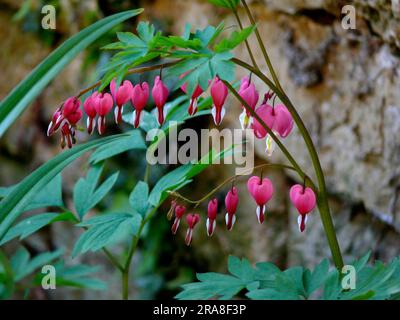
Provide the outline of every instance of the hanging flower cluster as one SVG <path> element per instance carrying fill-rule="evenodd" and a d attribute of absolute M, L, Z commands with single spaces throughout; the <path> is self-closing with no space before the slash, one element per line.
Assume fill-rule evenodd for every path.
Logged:
<path fill-rule="evenodd" d="M 67 144 L 70 149 L 75 142 L 75 130 L 77 122 L 82 118 L 82 112 L 80 108 L 80 101 L 74 97 L 70 97 L 64 102 L 63 106 L 57 109 L 53 115 L 52 119 L 50 123 L 47 132 L 48 137 L 60 128 L 62 134 L 61 145 L 63 149 Z"/>
<path fill-rule="evenodd" d="M 96 126 L 100 135 L 104 134 L 106 129 L 106 116 L 110 113 L 114 106 L 114 117 L 116 125 L 122 122 L 123 106 L 130 101 L 134 109 L 133 124 L 135 128 L 139 127 L 141 119 L 141 114 L 147 103 L 150 93 L 150 89 L 147 82 L 142 82 L 134 85 L 128 80 L 123 81 L 117 89 L 115 78 L 110 82 L 110 93 L 106 92 L 94 92 L 83 102 L 83 109 L 87 116 L 87 130 L 89 134 L 92 134 Z M 48 128 L 47 135 L 50 136 L 61 127 L 62 141 L 61 146 L 64 148 L 66 144 L 70 149 L 75 142 L 75 132 L 77 123 L 82 117 L 82 111 L 80 108 L 80 100 L 76 97 L 71 97 L 64 102 L 61 107 L 57 109 L 53 116 Z M 170 92 L 158 75 L 154 81 L 154 85 L 151 93 L 157 109 L 157 119 L 160 126 L 164 123 L 164 106 Z"/>
<path fill-rule="evenodd" d="M 87 132 L 92 134 L 96 126 L 100 135 L 104 134 L 106 129 L 106 117 L 114 107 L 114 117 L 116 125 L 122 122 L 123 107 L 130 101 L 134 110 L 132 123 L 136 129 L 140 126 L 142 112 L 147 104 L 150 94 L 150 88 L 148 82 L 142 82 L 134 85 L 128 80 L 124 80 L 118 87 L 114 78 L 109 85 L 110 92 L 94 92 L 83 102 L 83 109 L 87 116 Z M 282 138 L 288 137 L 293 128 L 293 120 L 291 114 L 283 104 L 275 104 L 275 94 L 270 91 L 266 93 L 262 103 L 258 108 L 259 93 L 251 81 L 251 76 L 242 78 L 238 93 L 248 106 L 253 109 L 256 113 L 274 134 Z M 80 102 L 77 97 L 70 97 L 55 112 L 49 125 L 47 133 L 49 137 L 60 128 L 62 136 L 61 144 L 63 148 L 67 145 L 70 149 L 75 142 L 76 125 L 82 117 L 82 111 L 80 107 Z M 215 124 L 220 125 L 226 112 L 224 107 L 228 94 L 228 88 L 217 75 L 210 83 L 210 92 L 213 104 L 211 113 Z M 274 147 L 273 140 L 261 123 L 252 117 L 250 112 L 242 105 L 243 111 L 239 118 L 242 129 L 251 128 L 258 139 L 266 139 L 266 153 L 271 156 Z M 161 74 L 154 79 L 154 85 L 151 92 L 157 111 L 157 121 L 160 126 L 165 122 L 164 108 L 169 94 L 167 86 L 162 82 Z M 188 110 L 188 115 L 194 115 L 197 111 L 198 98 L 204 91 L 198 84 L 191 95 Z M 180 87 L 182 91 L 187 94 L 187 82 Z M 187 72 L 179 76 L 182 78 L 189 73 Z M 268 102 L 274 97 L 272 105 Z"/>
<path fill-rule="evenodd" d="M 135 128 L 139 127 L 142 113 L 148 101 L 150 94 L 150 88 L 148 82 L 142 82 L 134 85 L 128 80 L 123 81 L 117 89 L 115 78 L 110 82 L 110 93 L 104 92 L 94 92 L 83 102 L 83 109 L 87 116 L 87 130 L 89 134 L 92 134 L 96 126 L 100 135 L 104 134 L 106 129 L 106 117 L 111 111 L 115 104 L 114 113 L 115 124 L 119 124 L 122 120 L 123 107 L 130 101 L 134 109 L 133 124 Z M 47 133 L 49 137 L 61 127 L 62 139 L 62 148 L 67 144 L 70 149 L 75 142 L 75 131 L 77 122 L 82 118 L 82 112 L 80 109 L 80 102 L 77 97 L 71 97 L 64 102 L 61 107 L 56 110 L 50 123 Z M 224 83 L 217 77 L 212 81 L 211 88 L 211 95 L 213 103 L 212 113 L 214 121 L 218 126 L 221 122 L 225 114 L 224 104 L 228 94 L 228 90 Z M 157 111 L 157 120 L 160 127 L 165 121 L 164 109 L 169 93 L 167 86 L 162 81 L 160 76 L 155 76 L 154 85 L 151 92 Z M 197 101 L 203 90 L 198 84 L 191 96 L 188 111 L 189 115 L 194 115 L 197 111 Z M 181 86 L 182 91 L 187 93 L 187 85 L 186 83 Z"/>
<path fill-rule="evenodd" d="M 256 211 L 257 220 L 261 225 L 265 221 L 266 213 L 266 205 L 272 199 L 274 192 L 274 188 L 270 179 L 257 176 L 251 176 L 247 182 L 247 188 L 249 193 L 254 200 L 257 206 Z M 307 215 L 315 208 L 316 202 L 316 197 L 314 191 L 310 188 L 300 184 L 296 184 L 290 188 L 290 200 L 299 212 L 298 222 L 299 230 L 303 233 L 307 220 Z M 227 230 L 231 231 L 236 221 L 236 213 L 239 200 L 237 187 L 232 186 L 226 195 L 225 200 L 225 222 Z M 216 222 L 218 211 L 218 202 L 216 198 L 212 198 L 208 204 L 207 210 L 206 229 L 207 235 L 211 237 L 214 233 L 216 228 Z M 180 222 L 184 215 L 186 210 L 185 206 L 172 200 L 168 216 L 175 211 L 175 218 L 171 229 L 173 234 L 177 232 Z M 190 245 L 192 240 L 194 227 L 200 220 L 200 215 L 197 213 L 190 213 L 186 215 L 186 220 L 188 227 L 185 240 L 186 244 Z"/>

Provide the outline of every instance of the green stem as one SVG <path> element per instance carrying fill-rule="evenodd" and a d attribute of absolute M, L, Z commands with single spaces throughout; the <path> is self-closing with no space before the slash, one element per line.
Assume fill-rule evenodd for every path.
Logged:
<path fill-rule="evenodd" d="M 338 241 L 336 236 L 328 202 L 325 180 L 324 176 L 317 152 L 310 135 L 297 111 L 284 91 L 275 86 L 270 79 L 263 74 L 260 70 L 255 68 L 243 61 L 235 58 L 231 60 L 238 65 L 245 68 L 256 75 L 275 92 L 282 102 L 288 109 L 292 116 L 304 140 L 311 158 L 314 169 L 317 177 L 318 185 L 318 206 L 324 228 L 332 254 L 335 265 L 340 270 L 343 266 L 343 260 Z M 255 118 L 263 125 L 258 116 Z M 252 110 L 249 110 L 252 115 L 256 113 Z M 270 135 L 276 142 L 274 136 Z M 290 158 L 288 158 L 290 162 L 292 162 Z M 286 152 L 283 153 L 287 156 Z"/>
<path fill-rule="evenodd" d="M 122 272 L 123 271 L 123 267 L 122 266 L 112 254 L 112 253 L 107 250 L 109 249 L 104 248 L 102 249 L 105 254 L 113 266 L 115 266 L 118 270 Z"/>
<path fill-rule="evenodd" d="M 208 199 L 224 186 L 229 183 L 240 178 L 251 174 L 254 170 L 261 169 L 265 167 L 272 168 L 286 169 L 296 171 L 294 167 L 288 165 L 271 163 L 259 165 L 249 169 L 249 174 L 243 173 L 239 175 L 234 175 L 226 179 L 220 184 L 204 196 L 198 200 L 192 200 L 187 198 L 175 191 L 170 191 L 169 193 L 171 196 L 179 198 L 188 203 L 195 205 L 195 208 L 203 202 Z M 315 186 L 309 177 L 305 175 L 305 183 L 308 183 L 314 190 Z"/>
<path fill-rule="evenodd" d="M 149 179 L 150 179 L 151 169 L 151 167 L 148 163 L 146 166 L 144 178 L 144 182 L 148 183 Z"/>
<path fill-rule="evenodd" d="M 129 292 L 129 272 L 122 271 L 122 299 L 124 300 L 128 300 Z"/>
<path fill-rule="evenodd" d="M 124 265 L 121 270 L 122 274 L 122 298 L 127 301 L 129 293 L 129 278 L 131 262 L 135 252 L 142 232 L 144 227 L 154 213 L 158 208 L 154 208 L 148 216 L 147 218 L 142 220 L 140 227 L 138 231 L 137 235 L 132 238 L 129 251 L 128 256 Z M 147 162 L 146 166 L 144 178 L 144 182 L 148 183 L 151 171 L 151 167 Z"/>
<path fill-rule="evenodd" d="M 255 26 L 255 34 L 262 52 L 266 62 L 269 70 L 276 85 L 279 89 L 283 91 L 278 78 L 274 70 L 273 66 L 261 37 L 254 18 L 245 0 L 241 0 L 249 19 L 251 23 L 251 24 Z"/>
<path fill-rule="evenodd" d="M 253 66 L 256 68 L 258 68 L 256 61 L 252 52 L 251 48 L 247 39 L 246 38 L 245 43 L 246 47 L 252 62 Z M 236 8 L 232 8 L 232 12 L 233 12 L 241 30 L 243 30 L 243 26 L 239 16 L 237 12 Z"/>
<path fill-rule="evenodd" d="M 5 289 L 5 294 L 6 298 L 11 298 L 13 294 L 15 286 L 14 277 L 14 276 L 11 264 L 5 253 L 0 249 L 0 263 L 3 267 L 5 280 L 4 278 L 3 281 Z"/>

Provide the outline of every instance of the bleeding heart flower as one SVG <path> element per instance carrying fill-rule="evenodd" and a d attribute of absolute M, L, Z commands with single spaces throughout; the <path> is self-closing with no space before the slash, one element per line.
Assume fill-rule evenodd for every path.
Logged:
<path fill-rule="evenodd" d="M 50 136 L 60 128 L 61 128 L 62 139 L 61 140 L 61 147 L 64 148 L 67 144 L 70 149 L 75 142 L 75 128 L 77 123 L 82 117 L 82 111 L 80 108 L 80 101 L 75 97 L 70 97 L 65 101 L 61 107 L 56 110 L 49 125 L 47 132 L 47 135 Z"/>
<path fill-rule="evenodd" d="M 293 185 L 290 190 L 290 198 L 292 202 L 298 211 L 299 213 L 298 221 L 299 229 L 302 233 L 305 229 L 305 226 L 307 222 L 307 215 L 315 208 L 316 202 L 316 196 L 314 192 L 311 188 L 299 184 Z"/>
<path fill-rule="evenodd" d="M 256 212 L 259 223 L 261 224 L 264 222 L 265 214 L 265 206 L 268 201 L 272 198 L 274 190 L 272 183 L 268 178 L 263 178 L 261 181 L 261 178 L 257 176 L 252 176 L 247 183 L 247 187 L 249 192 L 256 202 L 257 206 Z"/>
<path fill-rule="evenodd" d="M 98 125 L 98 131 L 100 135 L 104 133 L 106 128 L 105 124 L 106 116 L 111 110 L 113 106 L 113 99 L 110 93 L 100 93 L 93 97 L 93 100 L 95 108 L 95 109 L 99 117 L 97 127 Z"/>
<path fill-rule="evenodd" d="M 213 103 L 213 106 L 212 113 L 215 124 L 218 125 L 221 123 L 223 118 L 225 114 L 225 109 L 223 106 L 227 97 L 228 93 L 228 89 L 224 83 L 217 77 L 216 76 L 210 90 Z"/>
<path fill-rule="evenodd" d="M 226 212 L 225 219 L 226 225 L 228 230 L 230 231 L 233 227 L 236 221 L 236 216 L 235 214 L 237 209 L 238 201 L 239 201 L 238 194 L 236 187 L 232 187 L 227 194 L 225 198 L 225 205 L 227 213 Z"/>
<path fill-rule="evenodd" d="M 199 214 L 195 214 L 191 213 L 186 216 L 186 220 L 188 225 L 188 229 L 186 234 L 185 241 L 185 242 L 188 247 L 191 243 L 192 242 L 193 230 L 196 224 L 199 222 L 200 218 Z"/>
<path fill-rule="evenodd" d="M 99 92 L 95 91 L 84 101 L 84 103 L 83 107 L 85 112 L 87 116 L 87 129 L 89 134 L 92 134 L 96 125 L 96 119 L 97 114 L 95 106 L 95 99 Z"/>
<path fill-rule="evenodd" d="M 69 122 L 71 116 L 73 117 L 75 113 L 77 113 L 79 109 L 80 105 L 80 100 L 75 97 L 71 97 L 67 99 L 63 105 L 62 112 L 63 115 L 65 119 L 67 119 Z"/>
<path fill-rule="evenodd" d="M 118 88 L 117 90 L 116 86 L 116 82 L 114 78 L 110 84 L 110 90 L 114 99 L 116 106 L 114 112 L 114 116 L 116 124 L 118 124 L 122 121 L 123 105 L 127 103 L 130 99 L 132 94 L 133 88 L 133 87 L 132 83 L 128 80 L 123 81 Z"/>
<path fill-rule="evenodd" d="M 289 135 L 293 128 L 293 119 L 290 113 L 287 109 L 283 104 L 279 104 L 274 107 L 266 103 L 257 108 L 256 113 L 275 134 L 283 138 L 285 138 Z M 272 139 L 260 122 L 255 119 L 252 125 L 253 130 L 254 128 L 254 133 L 257 138 L 262 139 L 267 135 L 266 144 L 266 150 L 268 155 L 272 154 L 274 147 L 274 143 Z"/>
<path fill-rule="evenodd" d="M 140 123 L 141 113 L 145 107 L 146 106 L 149 95 L 149 86 L 147 82 L 143 82 L 140 84 L 135 85 L 133 89 L 131 98 L 132 104 L 135 110 L 134 117 L 134 128 L 138 128 Z"/>
<path fill-rule="evenodd" d="M 246 76 L 242 78 L 241 83 L 240 89 L 239 89 L 238 93 L 242 98 L 249 106 L 251 108 L 254 110 L 257 103 L 259 99 L 259 94 L 255 87 L 254 83 L 251 83 L 251 82 L 250 78 Z M 244 106 L 242 106 L 243 110 L 239 118 L 240 123 L 242 128 L 243 129 L 247 128 L 251 123 L 251 121 L 250 112 L 246 110 Z"/>
<path fill-rule="evenodd" d="M 63 103 L 61 107 L 56 110 L 52 117 L 52 119 L 48 127 L 47 133 L 48 137 L 58 130 L 65 122 L 75 125 L 80 119 L 82 115 L 80 108 L 80 100 L 75 97 L 70 97 Z"/>
<path fill-rule="evenodd" d="M 185 206 L 181 205 L 175 205 L 175 217 L 174 222 L 172 226 L 171 230 L 173 234 L 177 234 L 176 233 L 180 224 L 180 221 L 186 210 Z"/>
<path fill-rule="evenodd" d="M 211 200 L 210 201 L 208 205 L 208 217 L 206 223 L 207 232 L 208 236 L 212 236 L 212 235 L 214 232 L 216 225 L 216 220 L 218 209 L 218 202 L 216 198 L 215 198 Z"/>
<path fill-rule="evenodd" d="M 156 76 L 154 83 L 154 85 L 152 91 L 152 96 L 157 108 L 158 114 L 158 115 L 157 119 L 160 126 L 164 123 L 164 113 L 163 109 L 169 94 L 168 88 L 166 87 L 160 77 L 161 76 Z"/>
<path fill-rule="evenodd" d="M 192 94 L 190 101 L 190 104 L 188 110 L 189 115 L 194 115 L 197 111 L 197 102 L 198 98 L 203 92 L 203 90 L 200 85 L 197 85 L 193 93 Z M 186 94 L 187 94 L 187 83 L 185 83 L 181 86 L 181 90 Z M 181 78 L 185 77 L 190 71 L 188 71 L 183 74 L 179 77 Z"/>
<path fill-rule="evenodd" d="M 170 208 L 167 214 L 167 219 L 170 220 L 171 220 L 173 215 L 175 211 L 176 205 L 177 207 L 177 203 L 174 199 L 173 201 L 172 199 Z"/>

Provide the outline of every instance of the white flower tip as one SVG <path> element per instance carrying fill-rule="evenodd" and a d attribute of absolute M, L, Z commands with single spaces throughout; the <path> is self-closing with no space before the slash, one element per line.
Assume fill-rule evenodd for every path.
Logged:
<path fill-rule="evenodd" d="M 265 206 L 257 206 L 256 213 L 258 221 L 261 224 L 263 224 L 265 217 Z"/>
<path fill-rule="evenodd" d="M 227 226 L 228 231 L 231 231 L 236 221 L 236 217 L 235 213 L 230 219 L 230 217 L 229 213 L 226 213 L 225 217 L 225 221 Z"/>
<path fill-rule="evenodd" d="M 300 232 L 304 232 L 308 219 L 308 215 L 307 214 L 305 215 L 299 215 L 297 219 L 299 230 Z"/>
<path fill-rule="evenodd" d="M 210 220 L 208 217 L 206 223 L 207 234 L 210 238 L 213 234 L 216 226 L 216 222 L 214 219 L 211 225 L 210 224 Z"/>

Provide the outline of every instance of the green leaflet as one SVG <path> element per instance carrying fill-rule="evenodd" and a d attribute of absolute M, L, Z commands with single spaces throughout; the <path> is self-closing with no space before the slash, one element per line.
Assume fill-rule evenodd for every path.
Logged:
<path fill-rule="evenodd" d="M 142 216 L 143 218 L 146 215 L 149 205 L 148 205 L 149 187 L 147 183 L 143 181 L 139 181 L 131 193 L 129 197 L 129 201 L 130 205 L 134 210 L 136 212 Z"/>
<path fill-rule="evenodd" d="M 80 178 L 75 185 L 73 194 L 73 198 L 75 206 L 76 212 L 81 220 L 87 212 L 101 201 L 111 189 L 115 183 L 118 177 L 118 171 L 106 179 L 102 184 L 98 186 L 99 179 L 103 168 L 104 167 L 100 164 L 94 166 L 90 169 L 86 178 Z"/>
<path fill-rule="evenodd" d="M 91 251 L 96 251 L 110 244 L 115 242 L 129 233 L 136 233 L 141 222 L 141 217 L 137 214 L 121 213 L 109 213 L 96 216 L 77 225 L 80 227 L 88 227 L 88 230 L 83 233 L 75 244 L 71 257 L 75 257 L 79 254 Z"/>
<path fill-rule="evenodd" d="M 0 243 L 2 245 L 7 242 L 17 237 L 21 240 L 29 236 L 39 230 L 45 226 L 50 224 L 54 222 L 63 221 L 76 221 L 76 217 L 70 212 L 60 213 L 46 213 L 36 214 L 23 220 L 14 226 L 10 228 Z"/>

